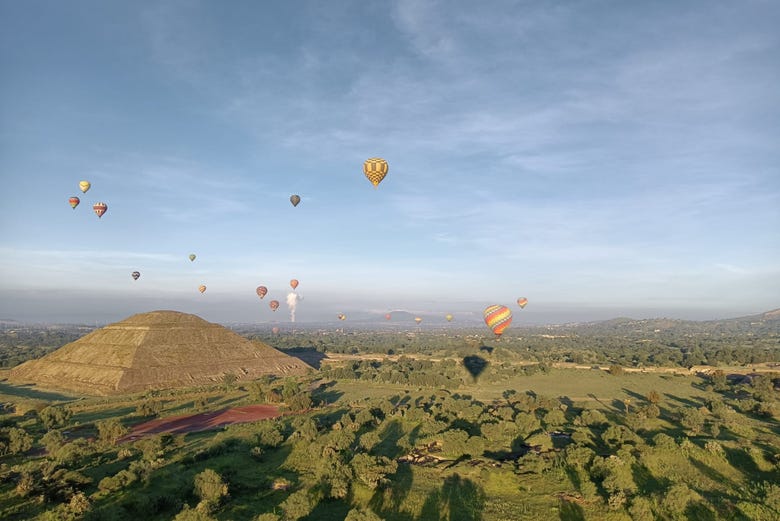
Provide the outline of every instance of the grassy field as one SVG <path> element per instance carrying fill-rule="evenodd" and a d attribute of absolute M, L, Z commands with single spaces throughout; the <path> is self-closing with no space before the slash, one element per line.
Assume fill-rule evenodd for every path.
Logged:
<path fill-rule="evenodd" d="M 703 377 L 659 372 L 612 374 L 602 370 L 553 368 L 545 372 L 498 379 L 486 372 L 451 390 L 352 379 L 322 380 L 313 394 L 322 407 L 270 421 L 285 435 L 272 445 L 261 443 L 262 422 L 208 432 L 144 439 L 117 446 L 96 444 L 81 456 L 58 464 L 84 481 L 76 487 L 88 496 L 93 510 L 85 519 L 127 519 L 170 520 L 187 504 L 194 506 L 200 501 L 192 486 L 196 475 L 211 468 L 228 483 L 229 494 L 205 520 L 254 521 L 259 513 L 276 512 L 281 520 L 343 520 L 351 509 L 369 509 L 386 521 L 502 521 L 527 520 L 734 519 L 742 521 L 772 519 L 775 499 L 780 509 L 780 486 L 776 493 L 770 484 L 780 482 L 780 426 L 776 418 L 728 411 L 715 414 L 713 403 L 722 402 L 725 396 L 712 390 Z M 417 464 L 399 462 L 385 487 L 372 488 L 353 476 L 345 495 L 328 493 L 339 474 L 328 466 L 348 465 L 355 453 L 363 452 L 395 461 L 428 438 L 433 439 L 451 429 L 467 429 L 479 436 L 481 422 L 499 421 L 484 411 L 479 420 L 459 415 L 474 402 L 507 404 L 506 396 L 530 396 L 543 397 L 566 412 L 565 424 L 555 428 L 582 435 L 579 440 L 550 445 L 548 429 L 538 428 L 528 440 L 547 439 L 549 447 L 582 446 L 593 452 L 592 461 L 580 467 L 566 460 L 567 451 L 555 450 L 502 460 L 481 454 Z M 196 401 L 204 402 L 199 409 L 214 410 L 247 403 L 248 394 L 238 386 L 161 391 L 114 397 L 80 397 L 0 383 L 0 400 L 17 405 L 16 417 L 49 404 L 68 403 L 73 413 L 66 428 L 80 436 L 97 436 L 96 422 L 117 417 L 126 427 L 147 420 L 135 412 L 142 399 L 160 401 L 159 417 L 196 412 Z M 19 495 L 15 488 L 21 473 L 48 466 L 39 444 L 45 431 L 32 414 L 17 423 L 35 436 L 37 445 L 26 454 L 1 457 L 4 479 L 0 486 L 0 517 L 7 519 L 55 519 L 56 500 Z M 646 404 L 651 390 L 659 394 L 659 416 L 643 420 L 638 436 L 628 429 L 627 414 Z M 694 434 L 680 423 L 681 411 L 700 411 L 704 428 Z M 607 424 L 592 427 L 576 420 L 585 409 L 603 412 Z M 290 503 L 301 490 L 310 503 L 304 515 L 292 517 Z M 306 419 L 313 419 L 319 427 L 312 439 L 297 438 Z M 516 430 L 515 420 L 526 413 L 542 419 L 548 410 L 525 413 L 517 406 L 505 425 Z M 637 517 L 638 498 L 648 498 L 656 517 Z M 419 404 L 419 411 L 389 409 L 380 414 L 375 410 L 387 403 Z M 614 426 L 626 439 L 610 445 L 604 432 Z M 372 421 L 349 428 L 359 412 L 372 410 Z M 680 510 L 665 497 L 683 494 L 686 502 Z M 354 438 L 345 450 L 338 438 L 348 430 Z M 422 424 L 443 423 L 426 435 L 418 434 Z M 617 461 L 627 469 L 598 471 L 598 465 L 611 466 Z M 625 493 L 612 487 L 612 479 L 624 479 Z M 273 490 L 272 483 L 284 478 L 290 488 Z M 719 434 L 710 432 L 714 423 L 721 425 Z M 308 388 L 317 375 L 302 382 Z M 411 413 L 429 414 L 424 421 Z"/>

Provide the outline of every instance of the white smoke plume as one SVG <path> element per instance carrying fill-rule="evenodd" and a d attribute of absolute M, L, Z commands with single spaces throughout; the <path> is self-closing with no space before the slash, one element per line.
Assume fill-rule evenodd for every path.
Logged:
<path fill-rule="evenodd" d="M 290 311 L 291 322 L 295 322 L 295 314 L 296 310 L 297 302 L 303 299 L 298 294 L 294 292 L 289 292 L 286 298 L 286 301 Z"/>

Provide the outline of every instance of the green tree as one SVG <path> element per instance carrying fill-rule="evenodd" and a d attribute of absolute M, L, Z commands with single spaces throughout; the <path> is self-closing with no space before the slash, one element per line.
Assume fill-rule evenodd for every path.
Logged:
<path fill-rule="evenodd" d="M 651 404 L 654 405 L 658 405 L 661 401 L 661 395 L 655 390 L 650 390 L 646 396 L 646 400 Z"/>
<path fill-rule="evenodd" d="M 312 510 L 314 506 L 314 503 L 307 490 L 304 489 L 294 492 L 283 501 L 280 506 L 284 513 L 285 521 L 296 521 L 308 515 Z"/>
<path fill-rule="evenodd" d="M 194 482 L 195 492 L 202 500 L 214 505 L 218 505 L 228 494 L 228 486 L 219 474 L 213 470 L 208 468 L 194 477 Z"/>
<path fill-rule="evenodd" d="M 161 401 L 157 400 L 148 400 L 148 399 L 140 402 L 136 408 L 136 413 L 140 416 L 144 417 L 149 416 L 157 416 L 162 411 L 163 405 Z"/>
<path fill-rule="evenodd" d="M 49 406 L 40 411 L 39 416 L 45 428 L 48 429 L 59 428 L 64 427 L 72 416 L 72 412 L 69 408 L 61 406 Z"/>
<path fill-rule="evenodd" d="M 192 509 L 189 505 L 185 504 L 183 508 L 173 519 L 175 521 L 217 521 L 217 519 L 208 513 L 198 509 Z"/>
<path fill-rule="evenodd" d="M 98 431 L 100 441 L 106 444 L 114 444 L 117 440 L 125 435 L 129 432 L 129 429 L 123 425 L 119 419 L 115 418 L 111 418 L 106 420 L 97 421 L 96 424 Z"/>
<path fill-rule="evenodd" d="M 226 392 L 233 390 L 236 382 L 238 378 L 234 373 L 225 373 L 222 378 L 222 382 L 224 386 Z"/>
<path fill-rule="evenodd" d="M 653 513 L 650 500 L 644 497 L 639 496 L 632 498 L 631 503 L 628 509 L 630 515 L 633 521 L 654 521 L 656 518 Z"/>
<path fill-rule="evenodd" d="M 672 519 L 686 519 L 685 510 L 691 502 L 698 499 L 698 495 L 693 491 L 684 483 L 674 483 L 663 497 L 662 506 L 668 513 Z"/>
<path fill-rule="evenodd" d="M 350 510 L 344 520 L 345 521 L 383 521 L 381 517 L 376 514 L 370 509 L 365 509 L 357 507 Z"/>
<path fill-rule="evenodd" d="M 680 413 L 680 424 L 694 436 L 700 434 L 704 427 L 705 419 L 699 408 L 689 407 L 684 407 Z"/>
<path fill-rule="evenodd" d="M 18 454 L 26 452 L 32 448 L 33 443 L 33 439 L 31 435 L 27 433 L 24 429 L 16 427 L 10 427 L 5 434 L 5 438 L 0 445 L 0 455 L 5 453 L 10 454 Z"/>
<path fill-rule="evenodd" d="M 566 424 L 566 419 L 563 411 L 559 409 L 555 408 L 547 412 L 542 419 L 542 423 L 547 431 L 555 430 L 561 427 Z"/>
<path fill-rule="evenodd" d="M 40 439 L 41 443 L 49 454 L 52 455 L 64 445 L 65 445 L 66 441 L 61 431 L 59 430 L 50 430 Z"/>
<path fill-rule="evenodd" d="M 373 456 L 363 453 L 359 453 L 354 456 L 350 463 L 356 477 L 371 489 L 374 490 L 389 483 L 390 481 L 387 476 L 394 474 L 397 470 L 398 465 L 396 461 L 384 456 Z"/>

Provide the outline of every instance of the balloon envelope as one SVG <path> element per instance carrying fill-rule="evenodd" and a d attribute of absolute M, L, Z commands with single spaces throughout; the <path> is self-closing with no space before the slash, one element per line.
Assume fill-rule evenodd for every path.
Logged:
<path fill-rule="evenodd" d="M 190 254 L 188 257 L 190 261 L 194 261 L 196 259 L 196 255 L 194 254 Z"/>
<path fill-rule="evenodd" d="M 300 282 L 296 279 L 292 279 L 290 282 L 290 287 L 291 285 L 292 289 L 296 289 L 298 287 L 299 283 Z"/>
<path fill-rule="evenodd" d="M 493 331 L 496 336 L 500 336 L 506 328 L 508 328 L 512 320 L 512 314 L 510 309 L 502 305 L 491 305 L 486 308 L 483 313 L 485 322 L 489 328 Z"/>
<path fill-rule="evenodd" d="M 141 275 L 139 271 L 133 271 L 131 275 L 134 280 L 138 280 L 138 279 Z"/>
<path fill-rule="evenodd" d="M 271 300 L 273 301 L 270 301 L 269 306 L 272 310 L 272 311 L 276 311 L 278 308 L 280 304 L 279 305 L 279 301 L 275 300 Z"/>
<path fill-rule="evenodd" d="M 79 198 L 74 196 L 69 198 L 69 203 L 72 207 L 74 209 L 79 205 L 80 201 L 80 199 Z"/>
<path fill-rule="evenodd" d="M 384 178 L 389 170 L 389 166 L 386 160 L 379 158 L 370 158 L 365 161 L 363 167 L 363 171 L 368 180 L 374 185 L 375 189 Z"/>
<path fill-rule="evenodd" d="M 341 313 L 340 312 L 337 316 L 339 320 L 345 320 L 346 318 L 345 314 Z"/>
<path fill-rule="evenodd" d="M 256 288 L 256 292 L 258 296 L 262 299 L 267 293 L 268 291 L 266 287 L 261 285 Z"/>
<path fill-rule="evenodd" d="M 98 202 L 93 205 L 93 209 L 96 214 L 100 218 L 105 214 L 108 208 L 107 204 L 102 202 Z"/>
<path fill-rule="evenodd" d="M 384 315 L 386 320 L 390 320 L 391 319 L 391 315 L 392 314 L 388 313 Z"/>
<path fill-rule="evenodd" d="M 448 313 L 445 317 L 448 322 L 453 320 L 453 315 L 449 314 Z"/>
<path fill-rule="evenodd" d="M 524 297 L 520 297 L 519 299 L 518 297 L 517 303 L 519 306 L 519 307 L 523 308 L 527 305 L 528 301 L 528 299 Z"/>
<path fill-rule="evenodd" d="M 420 324 L 422 322 L 422 318 L 421 317 L 417 317 L 414 319 L 417 324 Z"/>
<path fill-rule="evenodd" d="M 201 293 L 204 293 L 206 290 L 206 286 L 204 285 L 200 285 L 198 289 Z"/>
<path fill-rule="evenodd" d="M 89 190 L 91 185 L 89 181 L 83 180 L 79 182 L 79 187 L 82 192 L 85 193 Z"/>
<path fill-rule="evenodd" d="M 293 206 L 296 207 L 299 203 L 301 200 L 300 196 L 296 195 L 292 195 L 290 198 L 290 200 Z"/>
<path fill-rule="evenodd" d="M 273 327 L 272 329 L 272 333 L 274 334 L 278 334 L 280 330 L 279 327 Z"/>

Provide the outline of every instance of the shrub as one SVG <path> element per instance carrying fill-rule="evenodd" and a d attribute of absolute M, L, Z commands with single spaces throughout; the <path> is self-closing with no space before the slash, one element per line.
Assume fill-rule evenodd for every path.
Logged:
<path fill-rule="evenodd" d="M 219 474 L 211 469 L 207 469 L 196 475 L 194 479 L 195 492 L 202 500 L 216 504 L 220 503 L 224 497 L 228 496 L 228 487 Z"/>
<path fill-rule="evenodd" d="M 72 416 L 72 412 L 68 407 L 53 406 L 49 406 L 40 411 L 39 417 L 47 430 L 54 428 L 64 427 Z"/>

